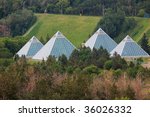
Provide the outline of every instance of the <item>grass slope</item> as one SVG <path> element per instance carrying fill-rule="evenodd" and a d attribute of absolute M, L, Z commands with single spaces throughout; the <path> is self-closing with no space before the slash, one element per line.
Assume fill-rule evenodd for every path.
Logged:
<path fill-rule="evenodd" d="M 31 28 L 24 36 L 30 38 L 34 35 L 37 36 L 40 40 L 41 36 L 45 40 L 48 34 L 50 37 L 54 35 L 58 30 L 62 32 L 75 46 L 79 46 L 83 41 L 88 39 L 89 35 L 90 34 L 92 33 L 98 22 L 100 18 L 101 17 L 83 16 L 79 16 L 67 15 L 63 15 L 45 14 L 36 14 L 36 15 L 38 19 L 36 24 L 32 27 Z"/>
<path fill-rule="evenodd" d="M 147 34 L 150 29 L 150 17 L 149 19 L 147 18 L 143 18 L 135 17 L 136 22 L 137 20 L 137 26 L 132 30 L 133 31 L 129 33 L 133 38 L 134 40 L 138 42 L 139 40 L 140 42 L 140 40 L 143 36 L 145 32 Z M 150 37 L 150 35 L 146 35 L 149 37 Z"/>
<path fill-rule="evenodd" d="M 148 33 L 150 29 L 150 19 L 146 18 L 134 17 L 135 21 L 136 19 L 137 25 L 133 28 L 131 29 L 126 32 L 121 32 L 123 33 L 119 34 L 119 36 L 115 38 L 116 42 L 118 43 L 123 39 L 127 36 L 125 35 L 129 35 L 137 42 L 139 42 L 142 37 L 143 37 L 143 36 L 145 32 L 150 39 L 150 34 Z"/>
<path fill-rule="evenodd" d="M 92 33 L 98 22 L 100 18 L 100 17 L 87 16 L 83 16 L 65 15 L 46 14 L 36 14 L 36 15 L 38 19 L 37 21 L 29 30 L 23 37 L 30 38 L 34 35 L 38 37 L 40 40 L 41 36 L 43 39 L 47 41 L 46 38 L 48 34 L 50 37 L 54 35 L 58 30 L 62 32 L 75 46 L 79 46 L 83 41 L 87 40 L 90 34 L 92 34 Z M 146 18 L 144 18 L 134 17 L 137 22 L 137 26 L 131 30 L 130 29 L 127 33 L 121 32 L 123 33 L 118 36 L 119 40 L 122 40 L 126 35 L 130 35 L 134 40 L 138 42 L 142 37 L 145 32 L 149 37 L 150 39 L 150 19 Z"/>

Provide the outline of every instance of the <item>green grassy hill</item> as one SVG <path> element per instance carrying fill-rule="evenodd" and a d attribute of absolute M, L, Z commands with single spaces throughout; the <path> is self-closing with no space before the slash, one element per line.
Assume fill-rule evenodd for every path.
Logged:
<path fill-rule="evenodd" d="M 45 14 L 36 14 L 36 15 L 38 19 L 34 26 L 23 36 L 30 39 L 33 35 L 37 36 L 37 38 L 41 39 L 41 37 L 46 40 L 47 35 L 51 36 L 50 37 L 54 35 L 58 30 L 62 32 L 71 42 L 77 46 L 79 46 L 83 41 L 87 40 L 90 34 L 92 34 L 93 31 L 97 24 L 100 19 L 100 17 L 86 16 L 81 16 L 67 15 L 63 15 Z M 142 37 L 144 33 L 148 33 L 147 34 L 150 38 L 150 19 L 143 18 L 139 18 L 135 17 L 135 19 L 137 22 L 137 26 L 133 29 L 128 31 L 126 35 L 126 33 L 123 33 L 118 37 L 123 39 L 128 33 L 134 40 L 138 42 Z"/>
<path fill-rule="evenodd" d="M 148 32 L 150 29 L 150 19 L 146 18 L 141 18 L 135 17 L 136 22 L 137 20 L 137 25 L 132 31 L 131 33 L 130 31 L 131 36 L 137 41 L 138 41 L 143 37 L 144 33 L 148 33 Z"/>
<path fill-rule="evenodd" d="M 136 42 L 139 42 L 142 37 L 143 37 L 143 36 L 145 32 L 150 39 L 150 19 L 146 18 L 134 17 L 135 21 L 136 19 L 137 24 L 134 28 L 127 31 L 128 32 L 122 32 L 117 38 L 116 36 L 116 40 L 122 40 L 126 35 L 130 35 Z"/>
<path fill-rule="evenodd" d="M 36 15 L 38 19 L 34 26 L 32 27 L 31 28 L 24 36 L 29 38 L 33 36 L 34 35 L 38 37 L 40 40 L 41 36 L 45 40 L 48 34 L 50 37 L 54 35 L 58 30 L 62 32 L 71 42 L 77 46 L 79 46 L 83 41 L 88 39 L 89 36 L 93 31 L 96 26 L 98 21 L 99 21 L 100 17 L 82 16 L 77 16 L 65 15 L 61 15 L 43 14 L 36 14 Z"/>

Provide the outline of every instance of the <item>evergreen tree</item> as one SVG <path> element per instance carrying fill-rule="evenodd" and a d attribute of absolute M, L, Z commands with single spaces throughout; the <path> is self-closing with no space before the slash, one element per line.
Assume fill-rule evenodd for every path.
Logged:
<path fill-rule="evenodd" d="M 150 54 L 150 46 L 148 44 L 148 37 L 147 39 L 145 32 L 141 40 L 141 46 L 146 52 Z"/>

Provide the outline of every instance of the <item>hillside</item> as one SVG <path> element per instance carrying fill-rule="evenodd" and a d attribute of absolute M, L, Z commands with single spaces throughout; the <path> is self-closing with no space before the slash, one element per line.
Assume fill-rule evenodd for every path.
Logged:
<path fill-rule="evenodd" d="M 77 46 L 78 46 L 85 40 L 89 37 L 89 34 L 91 34 L 96 26 L 98 21 L 99 21 L 99 17 L 83 16 L 64 15 L 62 15 L 40 14 L 36 14 L 36 15 L 38 18 L 37 22 L 35 24 L 24 36 L 29 38 L 33 36 L 34 35 L 38 37 L 40 40 L 41 36 L 45 40 L 48 34 L 50 37 L 54 35 L 58 30 L 62 32 L 71 42 Z"/>
<path fill-rule="evenodd" d="M 92 34 L 92 33 L 100 18 L 99 17 L 85 16 L 64 15 L 62 15 L 44 14 L 36 14 L 36 15 L 38 18 L 37 22 L 34 25 L 24 36 L 25 37 L 30 38 L 34 35 L 38 37 L 40 40 L 41 36 L 45 40 L 48 34 L 50 37 L 54 35 L 53 34 L 59 30 L 60 31 L 74 44 L 77 46 L 79 46 L 84 40 L 88 39 L 89 35 Z M 150 38 L 150 33 L 149 35 L 150 29 L 150 19 L 142 18 L 135 17 L 136 22 L 137 20 L 137 25 L 133 30 L 129 30 L 128 33 L 134 39 L 138 42 L 140 40 L 144 33 L 147 33 Z M 120 38 L 122 38 L 127 34 L 125 33 L 124 33 L 120 35 Z"/>
<path fill-rule="evenodd" d="M 150 35 L 148 34 L 150 30 L 150 19 L 146 18 L 134 17 L 137 22 L 137 26 L 132 30 L 129 30 L 128 33 L 132 38 L 133 36 L 133 38 L 136 42 L 140 41 L 140 40 L 145 32 L 150 39 Z"/>

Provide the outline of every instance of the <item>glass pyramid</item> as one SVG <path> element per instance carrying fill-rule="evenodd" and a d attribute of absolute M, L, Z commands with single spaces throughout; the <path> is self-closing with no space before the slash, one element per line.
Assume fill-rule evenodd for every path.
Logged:
<path fill-rule="evenodd" d="M 103 47 L 105 49 L 109 52 L 111 52 L 117 45 L 117 43 L 110 37 L 101 29 L 101 28 L 97 30 L 94 35 L 90 37 L 90 38 L 85 44 L 86 47 L 90 47 L 92 51 L 93 48 L 100 49 L 98 48 Z"/>
<path fill-rule="evenodd" d="M 43 44 L 34 36 L 17 52 L 17 55 L 19 55 L 19 57 L 23 56 L 23 55 L 27 57 L 28 58 L 32 58 L 43 46 Z"/>
<path fill-rule="evenodd" d="M 134 41 L 133 40 L 130 36 L 127 35 L 120 43 L 113 51 L 112 49 L 111 56 L 113 56 L 116 51 L 117 53 L 118 54 L 122 57 L 132 58 L 145 57 L 149 57 L 149 54 L 147 53 Z"/>
<path fill-rule="evenodd" d="M 34 57 L 33 55 L 33 59 L 40 60 L 48 60 L 46 59 L 50 56 L 53 56 L 57 58 L 63 55 L 63 54 L 69 59 L 70 56 L 74 49 L 76 49 L 76 47 L 65 37 L 62 33 L 58 31 L 45 45 Z"/>

